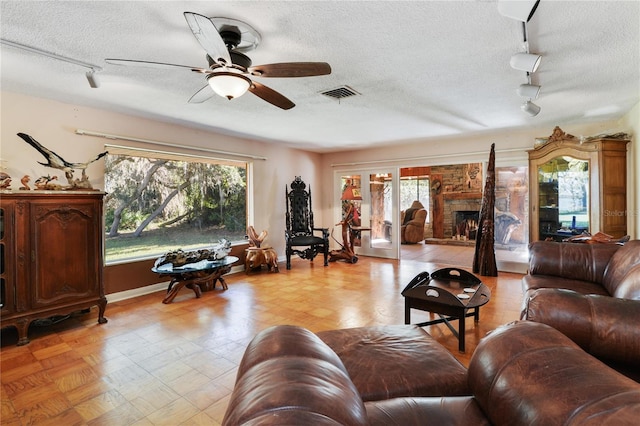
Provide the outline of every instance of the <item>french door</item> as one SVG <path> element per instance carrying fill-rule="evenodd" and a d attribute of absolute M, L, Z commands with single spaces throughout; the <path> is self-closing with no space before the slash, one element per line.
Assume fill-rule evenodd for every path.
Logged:
<path fill-rule="evenodd" d="M 346 171 L 336 172 L 334 180 L 336 184 L 335 196 L 337 200 L 335 212 L 336 224 L 341 222 L 347 217 L 354 229 L 362 229 L 353 233 L 353 243 L 355 254 L 395 259 L 399 258 L 399 198 L 398 194 L 399 182 L 399 176 L 397 170 L 385 169 L 372 170 Z M 350 243 L 350 241 L 342 241 L 340 226 L 334 228 L 334 239 L 341 245 Z"/>

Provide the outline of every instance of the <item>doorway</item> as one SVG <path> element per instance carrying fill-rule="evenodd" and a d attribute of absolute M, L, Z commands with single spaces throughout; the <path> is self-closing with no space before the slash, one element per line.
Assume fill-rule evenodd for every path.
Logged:
<path fill-rule="evenodd" d="M 395 259 L 399 258 L 399 231 L 398 220 L 393 219 L 399 217 L 397 189 L 399 182 L 397 173 L 389 169 L 343 172 L 337 173 L 335 179 L 338 183 L 339 191 L 336 198 L 340 200 L 336 221 L 339 225 L 334 228 L 334 241 L 343 246 L 353 244 L 354 252 L 361 255 Z M 341 236 L 336 238 L 337 233 Z"/>

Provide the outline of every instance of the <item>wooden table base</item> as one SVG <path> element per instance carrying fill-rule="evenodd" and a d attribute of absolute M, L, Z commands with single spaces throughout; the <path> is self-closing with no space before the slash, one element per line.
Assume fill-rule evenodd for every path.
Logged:
<path fill-rule="evenodd" d="M 202 271 L 188 273 L 178 276 L 173 275 L 163 302 L 165 304 L 171 303 L 181 289 L 186 287 L 194 291 L 196 298 L 200 298 L 202 291 L 209 291 L 215 289 L 216 283 L 219 280 L 223 290 L 227 290 L 228 286 L 223 277 L 224 274 L 230 272 L 232 266 L 228 265 L 214 270 L 212 272 Z"/>

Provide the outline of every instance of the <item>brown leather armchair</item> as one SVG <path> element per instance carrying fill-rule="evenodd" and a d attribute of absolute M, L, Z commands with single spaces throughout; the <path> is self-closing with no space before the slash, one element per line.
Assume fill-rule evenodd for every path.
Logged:
<path fill-rule="evenodd" d="M 424 240 L 424 230 L 427 217 L 427 212 L 422 203 L 416 200 L 412 203 L 411 207 L 406 210 L 401 212 L 401 244 L 414 244 Z"/>

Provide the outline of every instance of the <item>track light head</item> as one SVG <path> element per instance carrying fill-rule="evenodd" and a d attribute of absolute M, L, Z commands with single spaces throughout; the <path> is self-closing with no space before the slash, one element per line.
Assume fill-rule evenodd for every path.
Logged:
<path fill-rule="evenodd" d="M 517 53 L 511 57 L 510 63 L 511 67 L 517 70 L 524 71 L 531 73 L 534 73 L 537 69 L 541 61 L 542 56 L 537 54 L 527 53 Z"/>
<path fill-rule="evenodd" d="M 498 11 L 501 15 L 524 22 L 528 22 L 533 16 L 539 4 L 540 0 L 498 0 Z"/>
<path fill-rule="evenodd" d="M 523 103 L 521 107 L 522 111 L 533 117 L 537 115 L 541 110 L 541 108 L 537 105 L 531 102 L 531 100 L 528 100 L 524 103 Z"/>
<path fill-rule="evenodd" d="M 89 83 L 91 88 L 99 88 L 100 84 L 97 74 L 96 74 L 94 69 L 90 69 L 92 70 L 86 72 L 86 77 Z"/>
<path fill-rule="evenodd" d="M 517 91 L 518 95 L 526 98 L 533 99 L 537 99 L 541 88 L 541 86 L 529 84 L 522 84 L 518 87 Z"/>

